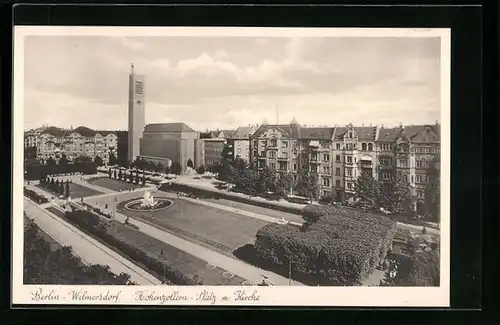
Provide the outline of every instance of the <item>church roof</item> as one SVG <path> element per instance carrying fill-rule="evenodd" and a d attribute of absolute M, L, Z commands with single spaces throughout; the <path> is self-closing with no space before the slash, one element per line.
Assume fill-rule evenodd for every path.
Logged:
<path fill-rule="evenodd" d="M 179 122 L 181 123 L 158 123 L 150 124 L 146 125 L 144 131 L 147 132 L 197 132 L 184 123 Z"/>

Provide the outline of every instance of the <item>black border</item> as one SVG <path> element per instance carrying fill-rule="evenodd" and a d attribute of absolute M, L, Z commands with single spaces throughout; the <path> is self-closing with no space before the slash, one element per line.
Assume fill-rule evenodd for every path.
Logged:
<path fill-rule="evenodd" d="M 198 5 L 176 6 L 45 6 L 20 5 L 14 8 L 15 20 L 11 20 L 13 13 L 2 9 L 3 34 L 2 55 L 2 118 L 4 122 L 2 130 L 2 150 L 10 154 L 10 117 L 11 76 L 9 72 L 12 68 L 12 27 L 10 23 L 29 25 L 62 25 L 195 26 L 246 26 L 327 27 L 452 27 L 452 216 L 451 305 L 453 309 L 477 310 L 483 306 L 482 293 L 491 294 L 494 286 L 485 286 L 481 293 L 482 271 L 481 264 L 489 260 L 482 261 L 481 219 L 484 214 L 484 233 L 490 235 L 493 241 L 498 229 L 495 224 L 496 210 L 489 210 L 487 215 L 483 210 L 498 208 L 497 181 L 496 174 L 498 158 L 496 140 L 497 110 L 498 74 L 496 41 L 498 32 L 496 18 L 498 7 L 495 1 L 475 2 L 481 6 L 416 7 L 390 6 L 365 7 L 325 6 L 286 7 L 274 6 L 202 6 Z M 417 309 L 405 316 L 387 311 L 369 312 L 361 310 L 338 311 L 333 318 L 325 317 L 330 321 L 375 321 L 389 317 L 407 323 L 440 323 L 446 318 L 454 317 L 454 323 L 470 322 L 477 312 L 461 312 L 445 317 L 446 313 L 435 311 L 427 312 Z M 2 223 L 4 243 L 2 278 L 2 288 L 10 288 L 10 270 L 8 261 L 10 256 L 10 222 L 8 218 L 10 201 L 1 205 L 3 213 Z M 311 321 L 320 320 L 320 313 L 296 313 L 297 308 L 279 307 L 279 318 L 272 320 L 287 321 L 301 319 Z M 95 321 L 96 314 L 83 307 L 77 307 L 79 318 L 68 315 L 67 307 L 59 307 L 58 319 L 77 321 Z M 195 310 L 224 310 L 236 308 L 208 308 L 192 307 L 176 313 L 185 316 L 197 314 L 201 322 L 213 320 L 206 311 L 191 313 Z M 244 313 L 229 313 L 240 320 L 251 319 L 256 308 L 248 307 Z M 146 314 L 133 311 L 126 313 L 128 320 L 137 322 L 139 318 L 146 319 Z M 26 313 L 16 310 L 9 313 L 16 316 L 16 323 L 24 323 Z M 3 172 L 1 185 L 11 183 L 11 175 Z M 484 245 L 485 253 L 497 251 L 496 246 Z M 341 308 L 307 308 L 311 310 L 338 310 Z M 141 309 L 166 309 L 173 311 L 179 307 L 160 308 L 154 307 Z M 9 309 L 10 293 L 3 304 Z M 114 307 L 111 313 L 116 316 L 119 311 Z M 270 317 L 271 312 L 266 312 L 264 317 Z M 484 36 L 489 42 L 482 43 Z M 102 311 L 106 307 L 95 307 Z M 40 313 L 32 311 L 33 316 Z M 110 318 L 99 318 L 104 321 Z"/>

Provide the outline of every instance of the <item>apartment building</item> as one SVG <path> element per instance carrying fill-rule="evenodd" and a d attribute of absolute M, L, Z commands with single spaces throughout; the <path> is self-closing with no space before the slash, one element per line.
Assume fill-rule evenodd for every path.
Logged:
<path fill-rule="evenodd" d="M 429 168 L 434 167 L 438 168 L 440 137 L 440 125 L 401 126 L 393 128 L 374 126 L 357 126 L 313 127 L 300 126 L 295 120 L 288 125 L 261 125 L 250 137 L 249 145 L 250 161 L 259 171 L 265 166 L 282 172 L 315 172 L 318 176 L 319 187 L 318 196 L 334 194 L 338 200 L 345 200 L 355 196 L 355 180 L 361 175 L 367 175 L 383 182 L 397 176 L 406 178 L 415 196 L 422 198 L 425 185 L 429 180 Z"/>
<path fill-rule="evenodd" d="M 249 126 L 243 126 L 239 127 L 231 134 L 226 137 L 226 149 L 225 158 L 233 160 L 234 159 L 239 158 L 244 160 L 248 163 L 250 163 L 250 137 L 253 135 L 257 128 L 257 126 L 251 125 Z"/>
<path fill-rule="evenodd" d="M 51 158 L 58 160 L 64 154 L 70 162 L 79 156 L 87 156 L 94 160 L 97 155 L 102 159 L 104 163 L 108 163 L 110 155 L 116 155 L 117 143 L 117 137 L 114 131 L 97 131 L 84 127 L 79 127 L 73 130 L 68 130 L 55 127 L 48 127 L 38 134 L 31 132 L 25 133 L 25 144 L 30 145 L 34 143 L 37 149 L 37 158 L 44 160 Z"/>

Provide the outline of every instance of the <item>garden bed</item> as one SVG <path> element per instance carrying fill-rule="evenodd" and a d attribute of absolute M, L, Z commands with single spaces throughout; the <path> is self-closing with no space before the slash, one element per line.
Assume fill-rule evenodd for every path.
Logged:
<path fill-rule="evenodd" d="M 198 258 L 149 236 L 131 227 L 129 227 L 116 221 L 104 222 L 96 216 L 86 211 L 75 211 L 65 214 L 65 219 L 79 227 L 79 228 L 118 250 L 129 258 L 141 264 L 142 266 L 160 279 L 166 274 L 166 278 L 173 283 L 179 285 L 221 284 L 224 285 L 241 283 L 245 280 L 237 277 L 229 279 L 221 274 L 225 271 L 218 268 L 210 269 L 204 268 L 205 262 Z"/>
<path fill-rule="evenodd" d="M 46 197 L 37 193 L 36 192 L 25 187 L 24 188 L 24 196 L 28 197 L 28 198 L 37 203 L 40 204 L 48 203 L 49 201 Z"/>

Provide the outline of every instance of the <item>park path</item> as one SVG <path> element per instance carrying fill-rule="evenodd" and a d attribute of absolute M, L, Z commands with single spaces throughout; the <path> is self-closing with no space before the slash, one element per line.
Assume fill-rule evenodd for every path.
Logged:
<path fill-rule="evenodd" d="M 130 274 L 132 281 L 142 285 L 158 285 L 162 282 L 133 263 L 87 235 L 68 223 L 46 210 L 42 209 L 34 203 L 25 198 L 24 203 L 25 213 L 45 232 L 61 244 L 65 246 L 71 246 L 74 253 L 82 259 L 87 264 L 97 264 L 108 265 L 113 273 L 118 274 L 123 272 Z"/>

